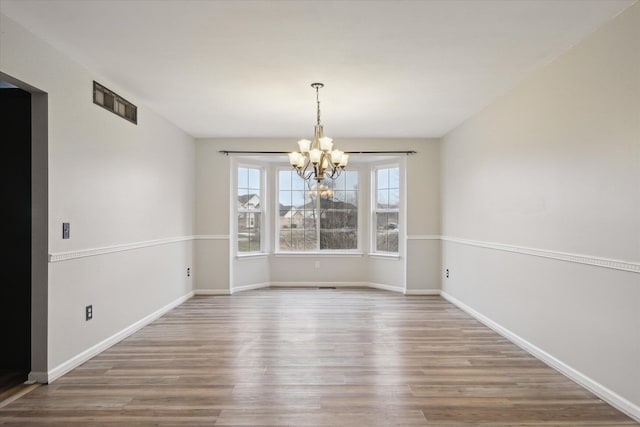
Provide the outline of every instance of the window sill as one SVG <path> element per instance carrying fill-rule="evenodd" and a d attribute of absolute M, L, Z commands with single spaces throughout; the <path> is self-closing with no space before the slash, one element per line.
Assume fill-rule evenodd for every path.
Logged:
<path fill-rule="evenodd" d="M 402 257 L 398 254 L 394 254 L 376 253 L 371 253 L 367 255 L 372 258 L 389 259 L 399 260 Z"/>
<path fill-rule="evenodd" d="M 236 257 L 238 260 L 243 259 L 248 259 L 265 258 L 269 256 L 269 254 L 267 253 L 251 253 L 247 254 L 237 254 Z"/>
<path fill-rule="evenodd" d="M 280 257 L 363 257 L 365 253 L 359 252 L 276 252 L 273 256 Z"/>

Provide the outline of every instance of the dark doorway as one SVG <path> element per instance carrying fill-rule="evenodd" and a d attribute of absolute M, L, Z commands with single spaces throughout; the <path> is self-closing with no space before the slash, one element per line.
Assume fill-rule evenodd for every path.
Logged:
<path fill-rule="evenodd" d="M 5 249 L 1 264 L 0 275 L 0 346 L 0 397 L 14 386 L 25 381 L 31 368 L 31 317 L 32 193 L 31 155 L 32 137 L 31 94 L 7 83 L 0 81 L 0 139 L 2 143 L 2 164 L 0 168 L 0 200 L 2 200 L 2 219 L 0 230 Z"/>

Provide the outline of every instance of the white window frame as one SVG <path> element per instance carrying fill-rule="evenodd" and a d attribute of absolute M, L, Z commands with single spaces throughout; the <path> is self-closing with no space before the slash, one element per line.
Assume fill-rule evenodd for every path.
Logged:
<path fill-rule="evenodd" d="M 267 173 L 265 165 L 256 163 L 242 162 L 234 162 L 232 170 L 232 225 L 233 247 L 233 252 L 237 258 L 247 258 L 267 255 L 266 250 L 268 246 L 266 240 L 268 219 L 266 215 L 267 195 L 266 189 L 267 177 Z M 259 209 L 242 209 L 238 207 L 238 172 L 239 168 L 255 169 L 259 170 L 260 178 L 259 176 L 260 187 L 259 191 L 260 205 Z M 260 248 L 255 251 L 242 252 L 238 250 L 238 216 L 242 213 L 260 213 Z"/>
<path fill-rule="evenodd" d="M 404 216 L 404 193 L 406 192 L 404 174 L 404 166 L 399 162 L 382 163 L 371 165 L 371 183 L 370 210 L 371 214 L 370 219 L 370 249 L 369 253 L 374 256 L 381 257 L 399 258 L 403 251 L 403 237 L 405 233 L 404 229 L 406 222 Z M 398 168 L 399 174 L 399 200 L 397 209 L 378 209 L 378 171 L 382 169 L 389 169 L 392 168 Z M 397 213 L 398 219 L 398 252 L 380 251 L 377 248 L 377 213 Z"/>
<path fill-rule="evenodd" d="M 363 172 L 362 168 L 349 166 L 348 172 L 357 172 L 358 176 L 357 204 L 358 210 L 357 219 L 358 223 L 357 230 L 357 247 L 353 249 L 320 249 L 320 218 L 318 214 L 316 221 L 316 233 L 318 245 L 316 250 L 301 251 L 299 250 L 294 251 L 282 250 L 280 247 L 280 230 L 279 197 L 280 193 L 279 182 L 279 173 L 282 171 L 291 172 L 292 166 L 277 165 L 274 169 L 275 188 L 274 207 L 274 255 L 279 256 L 302 256 L 306 255 L 321 256 L 333 256 L 337 255 L 344 256 L 363 256 L 362 245 L 363 230 L 368 226 L 364 223 L 363 204 L 363 197 L 364 193 L 362 185 Z M 316 208 L 319 212 L 319 200 L 318 198 Z"/>

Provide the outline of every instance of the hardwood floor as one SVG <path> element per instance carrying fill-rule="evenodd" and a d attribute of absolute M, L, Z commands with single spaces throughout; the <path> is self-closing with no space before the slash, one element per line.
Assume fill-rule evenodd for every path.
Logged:
<path fill-rule="evenodd" d="M 4 370 L 0 369 L 0 400 L 5 397 L 10 395 L 12 389 L 19 385 L 23 384 L 27 379 L 27 373 L 20 370 L 10 370 L 8 369 Z"/>
<path fill-rule="evenodd" d="M 48 386 L 41 387 L 0 410 L 0 425 L 91 426 L 95 425 L 308 426 L 606 426 L 638 425 L 635 422 L 438 297 L 408 296 L 373 290 L 266 289 L 240 293 L 232 296 L 196 297 Z"/>
<path fill-rule="evenodd" d="M 21 395 L 36 387 L 32 385 L 23 384 L 27 379 L 28 373 L 22 370 L 11 370 L 8 369 L 4 370 L 0 370 L 0 409 Z"/>

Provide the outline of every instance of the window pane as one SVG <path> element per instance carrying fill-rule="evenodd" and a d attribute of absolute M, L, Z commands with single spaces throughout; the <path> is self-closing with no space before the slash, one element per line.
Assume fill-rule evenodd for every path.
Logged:
<path fill-rule="evenodd" d="M 389 209 L 398 209 L 399 207 L 399 189 L 395 188 L 397 189 L 389 189 L 388 198 Z"/>
<path fill-rule="evenodd" d="M 356 171 L 347 171 L 342 173 L 347 175 L 346 176 L 346 187 L 344 187 L 348 190 L 358 190 L 358 172 Z"/>
<path fill-rule="evenodd" d="M 395 167 L 396 168 L 390 168 L 389 171 L 389 188 L 399 188 L 399 168 Z"/>
<path fill-rule="evenodd" d="M 344 199 L 345 202 L 350 204 L 356 207 L 357 209 L 358 203 L 358 195 L 357 191 L 347 191 L 343 193 L 345 194 Z"/>
<path fill-rule="evenodd" d="M 346 177 L 348 174 L 347 172 L 343 172 L 333 182 L 333 186 L 334 190 L 342 190 L 346 189 Z"/>
<path fill-rule="evenodd" d="M 239 209 L 243 209 L 248 199 L 248 189 L 238 189 L 238 193 L 237 198 L 238 201 L 237 206 Z"/>
<path fill-rule="evenodd" d="M 395 210 L 391 212 L 376 212 L 376 233 L 375 250 L 381 252 L 398 253 L 399 229 L 398 215 L 400 194 L 400 179 L 398 167 L 377 169 L 376 196 L 376 209 Z"/>
<path fill-rule="evenodd" d="M 377 188 L 381 189 L 388 188 L 389 188 L 389 170 L 390 169 L 387 168 L 383 169 L 378 169 L 377 174 Z"/>
<path fill-rule="evenodd" d="M 255 190 L 259 190 L 260 188 L 260 170 L 258 169 L 250 168 L 252 169 L 248 169 L 248 188 Z"/>
<path fill-rule="evenodd" d="M 388 213 L 376 213 L 376 251 L 387 251 L 387 231 Z"/>
<path fill-rule="evenodd" d="M 260 208 L 260 204 L 261 202 L 259 193 L 258 194 L 254 194 L 253 191 L 260 191 L 258 190 L 249 190 L 253 193 L 249 194 L 249 198 L 246 204 L 247 208 L 258 209 Z"/>
<path fill-rule="evenodd" d="M 340 250 L 357 249 L 357 206 L 346 201 L 346 191 L 335 191 L 332 197 L 321 198 L 320 227 L 320 249 Z"/>
<path fill-rule="evenodd" d="M 399 233 L 398 214 L 394 212 L 390 213 L 376 213 L 376 250 L 382 252 L 398 252 L 398 240 Z"/>
<path fill-rule="evenodd" d="M 280 215 L 282 215 L 286 212 L 282 212 L 282 210 L 287 210 L 291 208 L 292 204 L 292 192 L 290 191 L 280 191 L 279 194 L 279 209 L 281 210 Z"/>
<path fill-rule="evenodd" d="M 304 236 L 304 250 L 317 250 L 318 246 L 316 230 L 316 223 L 315 214 L 311 213 L 308 217 L 305 223 Z"/>
<path fill-rule="evenodd" d="M 292 175 L 290 171 L 279 171 L 279 190 L 281 191 L 286 190 L 290 190 L 292 189 L 291 176 Z"/>
<path fill-rule="evenodd" d="M 285 250 L 292 250 L 292 234 L 294 230 L 290 229 L 288 225 L 283 225 L 281 222 L 280 235 L 280 240 L 279 245 L 280 249 Z"/>
<path fill-rule="evenodd" d="M 246 168 L 238 168 L 238 188 L 248 188 L 248 169 Z"/>
<path fill-rule="evenodd" d="M 305 191 L 291 191 L 291 202 L 292 206 L 298 209 L 300 209 L 304 208 L 305 204 L 309 203 L 310 202 L 310 198 Z"/>
<path fill-rule="evenodd" d="M 260 209 L 260 169 L 238 168 L 238 209 Z M 258 179 L 256 181 L 259 187 L 248 187 L 249 177 L 256 174 L 258 175 Z"/>
<path fill-rule="evenodd" d="M 261 217 L 260 213 L 248 212 L 238 213 L 238 219 L 237 224 L 238 228 L 237 232 L 238 248 L 238 252 L 255 252 L 260 251 L 260 233 L 261 227 L 260 223 Z"/>
<path fill-rule="evenodd" d="M 261 250 L 260 244 L 261 234 L 261 216 L 259 211 L 251 212 L 251 210 L 259 210 L 261 207 L 260 182 L 261 170 L 257 168 L 249 168 L 239 167 L 237 171 L 237 209 L 240 211 L 237 215 L 237 248 L 239 253 L 246 252 L 257 252 Z M 253 184 L 249 183 L 253 180 Z"/>
<path fill-rule="evenodd" d="M 292 189 L 295 190 L 305 190 L 307 189 L 306 185 L 306 182 L 298 175 L 294 171 L 290 171 Z"/>
<path fill-rule="evenodd" d="M 386 189 L 378 189 L 377 192 L 377 209 L 387 209 L 389 206 L 388 191 L 390 190 Z"/>

